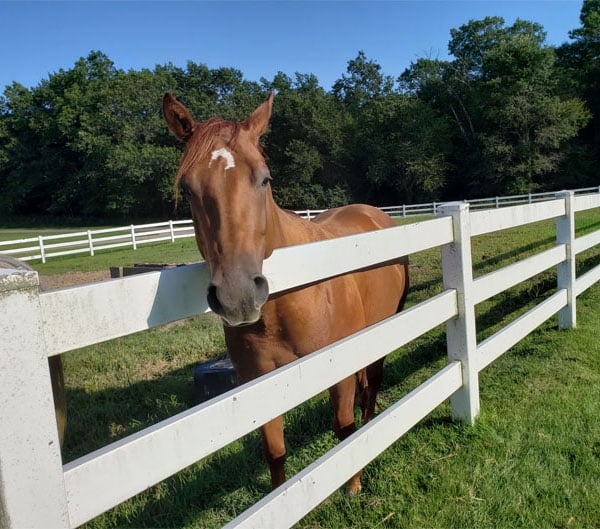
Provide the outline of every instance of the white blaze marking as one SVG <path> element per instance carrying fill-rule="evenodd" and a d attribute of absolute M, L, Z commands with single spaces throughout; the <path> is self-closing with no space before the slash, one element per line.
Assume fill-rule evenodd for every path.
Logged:
<path fill-rule="evenodd" d="M 211 160 L 209 163 L 209 169 L 213 161 L 219 158 L 224 158 L 226 162 L 225 169 L 226 170 L 230 169 L 235 167 L 235 162 L 233 156 L 231 152 L 225 148 L 220 148 L 220 149 L 213 151 L 211 155 Z"/>

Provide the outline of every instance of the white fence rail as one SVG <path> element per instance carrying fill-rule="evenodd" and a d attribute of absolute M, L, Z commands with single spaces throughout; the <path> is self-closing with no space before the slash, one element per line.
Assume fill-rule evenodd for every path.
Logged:
<path fill-rule="evenodd" d="M 176 242 L 174 240 L 194 236 L 192 220 L 169 221 L 164 222 L 76 232 L 53 235 L 42 235 L 18 240 L 0 241 L 0 253 L 10 255 L 24 261 L 41 260 L 44 264 L 48 258 L 85 253 L 93 256 L 97 251 L 122 247 L 130 247 L 135 249 L 142 244 L 164 241 Z M 472 209 L 486 209 L 553 200 L 556 194 L 552 192 L 477 199 L 467 201 Z M 439 202 L 383 207 L 379 208 L 394 218 L 430 215 L 435 215 L 443 203 Z M 325 209 L 313 210 L 307 209 L 295 212 L 310 221 Z M 574 190 L 575 195 L 600 192 L 600 186 Z"/>
<path fill-rule="evenodd" d="M 454 416 L 473 422 L 479 411 L 478 373 L 549 317 L 558 313 L 560 327 L 574 327 L 576 297 L 600 279 L 600 264 L 580 277 L 575 277 L 575 254 L 600 243 L 600 231 L 574 238 L 574 212 L 600 207 L 600 194 L 577 197 L 570 191 L 549 202 L 470 212 L 467 203 L 444 204 L 436 219 L 375 232 L 278 250 L 263 266 L 272 293 L 437 246 L 441 246 L 444 292 L 362 331 L 225 394 L 62 466 L 53 411 L 47 357 L 209 310 L 203 295 L 209 278 L 203 264 L 128 277 L 90 285 L 38 293 L 36 272 L 0 271 L 0 419 L 0 522 L 9 529 L 25 527 L 76 527 L 195 462 L 322 391 L 347 376 L 442 323 L 446 322 L 449 365 L 226 526 L 230 528 L 290 527 L 446 399 L 451 398 Z M 472 236 L 556 217 L 557 242 L 554 248 L 473 280 L 470 245 Z M 552 266 L 558 266 L 557 292 L 481 343 L 476 342 L 474 306 L 488 297 Z"/>
<path fill-rule="evenodd" d="M 92 256 L 98 251 L 123 247 L 130 247 L 134 249 L 143 244 L 164 241 L 176 242 L 177 239 L 194 236 L 192 220 L 170 220 L 165 222 L 74 232 L 52 235 L 42 235 L 16 240 L 0 241 L 0 253 L 10 255 L 24 261 L 40 259 L 44 264 L 48 258 L 53 257 L 86 253 Z"/>

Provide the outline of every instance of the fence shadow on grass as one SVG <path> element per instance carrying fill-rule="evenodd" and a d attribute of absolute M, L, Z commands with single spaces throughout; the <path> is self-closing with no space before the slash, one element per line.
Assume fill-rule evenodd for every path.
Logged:
<path fill-rule="evenodd" d="M 183 525 L 202 511 L 218 511 L 232 518 L 270 491 L 267 465 L 262 453 L 262 444 L 258 433 L 252 433 L 150 489 L 141 500 L 129 506 L 118 507 L 111 514 L 111 524 L 123 527 L 170 527 Z M 126 387 L 111 388 L 91 393 L 78 389 L 68 389 L 69 417 L 65 448 L 66 461 L 72 460 L 186 409 L 191 405 L 193 390 L 192 375 L 194 363 L 152 380 L 139 381 Z M 336 443 L 331 434 L 332 411 L 329 399 L 323 393 L 286 414 L 285 431 L 288 452 L 295 465 L 305 465 L 299 452 L 316 443 L 315 451 L 326 450 L 329 444 Z M 384 369 L 384 389 L 400 384 L 405 378 L 428 362 L 434 361 L 446 350 L 441 336 L 433 340 L 429 340 L 408 352 L 395 353 Z M 245 489 L 243 503 L 228 504 L 237 489 Z"/>
<path fill-rule="evenodd" d="M 131 434 L 187 408 L 192 398 L 192 376 L 194 363 L 157 378 L 135 382 L 125 387 L 111 387 L 98 391 L 88 392 L 78 388 L 67 388 L 67 430 L 64 449 L 65 460 L 69 461 Z"/>

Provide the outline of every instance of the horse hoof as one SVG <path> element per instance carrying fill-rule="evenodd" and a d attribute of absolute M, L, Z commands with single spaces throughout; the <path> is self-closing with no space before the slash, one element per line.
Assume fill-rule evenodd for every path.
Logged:
<path fill-rule="evenodd" d="M 349 497 L 353 497 L 357 495 L 361 492 L 362 488 L 360 481 L 354 482 L 350 481 L 347 485 L 346 490 L 346 495 Z"/>

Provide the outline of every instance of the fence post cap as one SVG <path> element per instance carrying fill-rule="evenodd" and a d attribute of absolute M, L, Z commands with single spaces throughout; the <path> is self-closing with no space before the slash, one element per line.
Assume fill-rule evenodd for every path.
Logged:
<path fill-rule="evenodd" d="M 565 197 L 572 196 L 574 195 L 574 191 L 570 190 L 562 190 L 557 192 L 556 191 L 556 196 L 559 197 Z"/>
<path fill-rule="evenodd" d="M 469 210 L 469 203 L 458 201 L 448 202 L 437 205 L 437 210 L 438 216 L 445 216 L 453 214 L 455 212 L 465 212 Z"/>
<path fill-rule="evenodd" d="M 6 269 L 0 268 L 0 293 L 17 290 L 30 289 L 39 287 L 39 277 L 36 271 L 13 269 Z"/>

